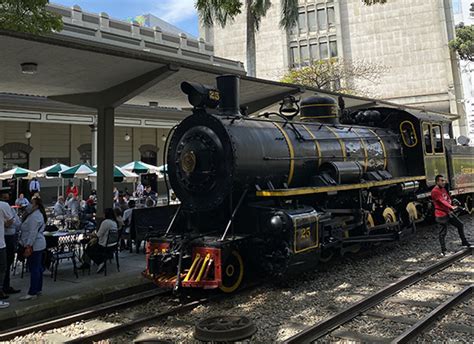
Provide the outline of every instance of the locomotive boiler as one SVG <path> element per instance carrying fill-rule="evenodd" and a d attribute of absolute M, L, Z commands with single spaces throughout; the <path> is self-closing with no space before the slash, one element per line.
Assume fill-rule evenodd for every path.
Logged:
<path fill-rule="evenodd" d="M 226 292 L 232 292 L 241 285 L 244 275 L 259 274 L 286 276 L 328 259 L 335 253 L 352 252 L 369 243 L 397 240 L 415 230 L 416 221 L 421 220 L 428 206 L 421 201 L 430 185 L 426 178 L 425 165 L 412 163 L 424 156 L 422 140 L 424 122 L 441 128 L 449 119 L 433 116 L 425 118 L 392 108 L 373 108 L 350 111 L 340 108 L 333 98 L 315 95 L 298 102 L 293 98 L 282 99 L 280 111 L 250 116 L 240 106 L 238 76 L 217 76 L 216 88 L 185 82 L 181 87 L 193 107 L 193 114 L 182 121 L 170 135 L 167 154 L 169 184 L 181 202 L 165 231 L 149 239 L 147 246 L 147 268 L 144 274 L 162 287 L 185 287 L 218 288 Z M 448 164 L 437 163 L 438 173 Z"/>

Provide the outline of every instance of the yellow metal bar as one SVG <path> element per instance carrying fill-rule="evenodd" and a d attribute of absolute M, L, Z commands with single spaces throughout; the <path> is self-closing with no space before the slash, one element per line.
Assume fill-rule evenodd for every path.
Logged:
<path fill-rule="evenodd" d="M 380 137 L 374 130 L 370 129 L 368 129 L 378 140 L 382 148 L 384 156 L 384 169 L 388 168 L 387 167 L 387 154 L 385 146 L 383 141 Z"/>
<path fill-rule="evenodd" d="M 328 126 L 325 126 L 329 131 L 333 133 L 336 138 L 339 142 L 341 147 L 341 151 L 343 159 L 343 161 L 345 161 L 347 160 L 346 149 L 345 144 L 343 140 L 337 133 L 335 130 Z"/>
<path fill-rule="evenodd" d="M 198 282 L 200 281 L 205 270 L 207 263 L 210 258 L 210 253 L 208 253 L 205 258 L 199 273 L 195 281 Z"/>
<path fill-rule="evenodd" d="M 295 165 L 294 159 L 295 155 L 293 146 L 291 141 L 287 133 L 282 127 L 281 125 L 275 122 L 272 122 L 280 131 L 284 137 L 287 143 L 289 149 L 290 159 L 290 163 L 288 179 L 287 184 L 290 185 L 294 175 L 294 163 Z"/>
<path fill-rule="evenodd" d="M 357 132 L 357 129 L 353 128 L 353 130 L 352 130 L 360 140 L 362 146 L 364 151 L 364 172 L 367 172 L 368 168 L 368 154 L 367 147 L 364 140 L 361 135 Z"/>
<path fill-rule="evenodd" d="M 183 282 L 187 282 L 190 278 L 192 275 L 192 273 L 198 262 L 200 258 L 200 254 L 198 253 L 197 253 L 193 262 Z"/>
<path fill-rule="evenodd" d="M 318 160 L 318 168 L 321 164 L 322 160 L 321 150 L 320 145 L 313 133 L 306 127 L 308 126 L 303 125 L 302 126 L 308 133 L 314 141 L 315 145 L 316 150 L 317 148 Z"/>
<path fill-rule="evenodd" d="M 412 177 L 407 177 L 392 179 L 381 181 L 376 181 L 354 184 L 320 187 L 307 187 L 288 189 L 266 190 L 257 191 L 256 195 L 260 197 L 283 197 L 314 194 L 328 192 L 343 191 L 361 189 L 394 184 L 405 182 L 414 181 L 425 180 L 427 176 L 414 176 Z"/>

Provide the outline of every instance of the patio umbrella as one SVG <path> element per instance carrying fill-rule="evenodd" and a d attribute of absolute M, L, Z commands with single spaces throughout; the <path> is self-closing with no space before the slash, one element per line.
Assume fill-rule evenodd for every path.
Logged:
<path fill-rule="evenodd" d="M 141 161 L 133 161 L 121 167 L 121 168 L 128 171 L 133 172 L 137 174 L 149 174 L 147 173 L 153 174 L 153 173 L 157 174 L 159 173 L 159 169 L 158 167 L 153 165 L 147 164 Z"/>
<path fill-rule="evenodd" d="M 87 164 L 78 164 L 60 173 L 61 178 L 77 178 L 81 180 L 81 199 L 83 199 L 83 180 L 89 177 L 89 175 L 97 171 L 96 170 L 95 168 Z"/>
<path fill-rule="evenodd" d="M 60 177 L 60 173 L 65 171 L 69 169 L 70 167 L 66 165 L 58 163 L 51 165 L 37 171 L 36 172 L 37 177 L 52 178 L 58 178 Z M 64 191 L 64 179 L 61 179 L 61 190 Z M 60 193 L 59 190 L 60 185 L 58 185 L 58 189 L 57 196 L 58 198 Z"/>
<path fill-rule="evenodd" d="M 35 177 L 36 175 L 37 174 L 33 171 L 19 167 L 14 167 L 14 168 L 5 172 L 1 173 L 0 174 L 0 180 L 15 179 L 16 179 L 17 183 L 17 197 L 18 199 L 19 191 L 19 180 L 22 179 L 30 179 Z"/>
<path fill-rule="evenodd" d="M 153 165 L 148 164 L 141 161 L 134 161 L 122 166 L 122 169 L 128 171 L 133 172 L 140 175 L 143 174 L 157 174 L 159 178 L 161 174 L 158 167 Z M 133 187 L 135 191 L 136 188 L 135 181 Z"/>
<path fill-rule="evenodd" d="M 125 170 L 116 165 L 114 167 L 114 182 L 124 182 L 122 181 L 129 182 L 136 182 L 139 177 L 139 175 L 135 173 Z M 93 179 L 97 178 L 97 172 L 95 172 L 90 175 L 89 174 L 89 178 Z"/>

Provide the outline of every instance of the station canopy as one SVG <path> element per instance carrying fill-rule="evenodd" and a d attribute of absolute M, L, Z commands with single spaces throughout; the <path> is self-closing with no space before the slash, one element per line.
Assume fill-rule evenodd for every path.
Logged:
<path fill-rule="evenodd" d="M 247 77 L 242 65 L 204 62 L 164 53 L 160 54 L 142 49 L 134 49 L 56 34 L 45 36 L 37 36 L 16 32 L 0 31 L 0 93 L 9 93 L 47 97 L 75 105 L 94 107 L 87 103 L 88 95 L 109 90 L 112 93 L 124 93 L 117 104 L 148 106 L 151 101 L 158 102 L 160 108 L 165 107 L 188 109 L 189 105 L 186 95 L 181 92 L 180 84 L 184 81 L 193 81 L 208 85 L 215 85 L 215 77 L 224 74 L 235 74 L 241 76 L 241 104 L 248 107 L 251 113 L 263 110 L 278 102 L 286 95 L 292 94 L 306 96 L 317 93 L 336 97 L 340 94 L 294 85 Z M 388 106 L 410 108 L 395 104 L 366 98 L 343 95 L 346 108 L 370 106 Z M 20 66 L 25 63 L 33 63 L 38 66 L 35 74 L 23 74 Z"/>

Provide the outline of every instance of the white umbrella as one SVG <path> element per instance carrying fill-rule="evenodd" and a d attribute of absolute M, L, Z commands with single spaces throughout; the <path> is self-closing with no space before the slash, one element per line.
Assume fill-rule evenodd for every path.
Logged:
<path fill-rule="evenodd" d="M 49 179 L 52 178 L 60 178 L 60 173 L 61 173 L 69 169 L 70 167 L 66 165 L 60 163 L 56 163 L 56 164 L 51 165 L 37 171 L 36 172 L 37 177 L 41 177 Z M 60 193 L 59 188 L 61 187 L 62 192 L 64 192 L 64 178 L 61 178 L 61 185 L 59 185 L 58 186 L 57 197 L 59 197 Z"/>
<path fill-rule="evenodd" d="M 35 177 L 36 176 L 36 172 L 26 169 L 19 167 L 15 167 L 10 170 L 0 173 L 0 180 L 15 179 L 16 179 L 17 183 L 17 197 L 18 199 L 19 191 L 19 180 L 22 179 L 31 179 Z"/>

